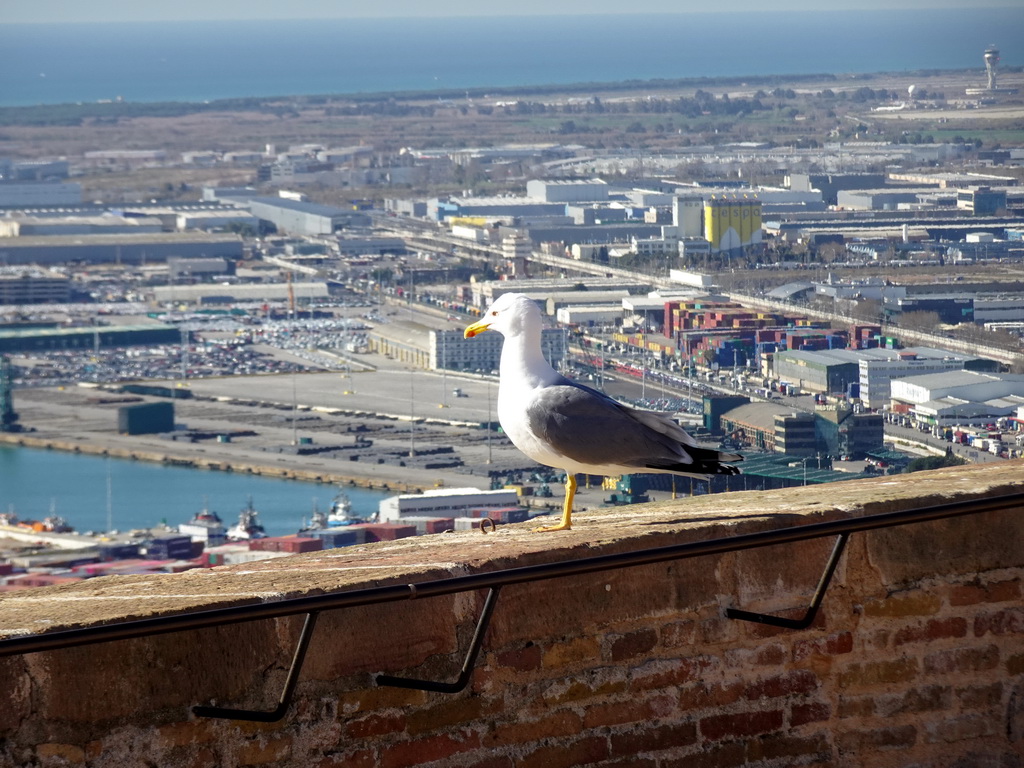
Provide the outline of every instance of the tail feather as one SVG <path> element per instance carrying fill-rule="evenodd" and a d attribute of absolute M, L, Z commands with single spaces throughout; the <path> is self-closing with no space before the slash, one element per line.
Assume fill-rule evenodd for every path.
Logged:
<path fill-rule="evenodd" d="M 741 474 L 741 470 L 727 462 L 739 462 L 744 459 L 740 454 L 723 453 L 710 449 L 686 446 L 685 450 L 693 459 L 692 463 L 671 463 L 647 464 L 648 468 L 662 471 L 683 473 L 693 475 L 736 475 Z"/>

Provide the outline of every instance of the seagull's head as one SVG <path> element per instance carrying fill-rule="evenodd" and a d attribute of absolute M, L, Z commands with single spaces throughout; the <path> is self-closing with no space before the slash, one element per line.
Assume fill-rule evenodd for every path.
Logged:
<path fill-rule="evenodd" d="M 464 332 L 464 338 L 471 338 L 487 330 L 496 330 L 506 337 L 521 334 L 531 327 L 536 327 L 539 331 L 541 319 L 539 307 L 533 300 L 524 295 L 515 293 L 506 293 L 494 301 L 480 320 L 467 327 Z"/>

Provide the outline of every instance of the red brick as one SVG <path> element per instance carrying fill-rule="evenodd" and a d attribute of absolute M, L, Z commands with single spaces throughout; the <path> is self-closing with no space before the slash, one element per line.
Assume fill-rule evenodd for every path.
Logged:
<path fill-rule="evenodd" d="M 797 694 L 809 694 L 818 688 L 818 682 L 816 677 L 812 672 L 805 670 L 795 670 L 786 674 L 773 677 L 762 680 L 748 686 L 744 694 L 746 699 L 755 700 L 765 698 L 773 698 Z"/>
<path fill-rule="evenodd" d="M 616 679 L 612 678 L 592 685 L 585 682 L 570 680 L 553 681 L 544 694 L 544 703 L 548 706 L 563 704 L 622 693 L 627 689 L 627 682 L 623 679 Z M 598 679 L 600 675 L 595 675 Z"/>
<path fill-rule="evenodd" d="M 900 659 L 851 664 L 839 677 L 839 687 L 846 688 L 908 682 L 916 678 L 918 671 L 918 665 L 915 659 L 904 658 Z"/>
<path fill-rule="evenodd" d="M 870 750 L 903 749 L 913 746 L 917 739 L 917 730 L 915 726 L 906 726 L 850 731 L 839 735 L 837 741 L 841 751 L 858 752 L 868 758 Z"/>
<path fill-rule="evenodd" d="M 932 674 L 945 674 L 955 672 L 974 672 L 993 669 L 999 665 L 999 649 L 995 646 L 989 646 L 984 648 L 960 648 L 932 654 L 924 658 L 924 667 L 926 672 Z"/>
<path fill-rule="evenodd" d="M 508 756 L 499 755 L 489 757 L 477 762 L 467 764 L 464 768 L 514 768 L 514 761 Z"/>
<path fill-rule="evenodd" d="M 1016 654 L 1009 657 L 1006 662 L 1006 666 L 1007 672 L 1011 675 L 1017 675 L 1024 674 L 1024 654 Z"/>
<path fill-rule="evenodd" d="M 653 728 L 648 727 L 629 732 L 612 734 L 611 739 L 611 752 L 613 756 L 629 755 L 641 753 L 656 752 L 692 745 L 697 742 L 697 731 L 694 722 L 671 724 Z"/>
<path fill-rule="evenodd" d="M 943 710 L 950 707 L 953 694 L 948 686 L 924 686 L 926 687 L 912 689 L 895 694 L 877 696 L 875 710 L 881 717 L 889 717 L 900 714 Z"/>
<path fill-rule="evenodd" d="M 327 757 L 314 764 L 316 768 L 376 768 L 377 764 L 376 756 L 372 750 L 366 749 L 361 749 L 353 751 Z"/>
<path fill-rule="evenodd" d="M 1017 634 L 1024 634 L 1024 608 L 1012 608 L 989 614 L 977 616 L 974 623 L 974 636 L 980 637 L 990 633 L 994 635 Z"/>
<path fill-rule="evenodd" d="M 967 633 L 967 621 L 959 616 L 945 619 L 932 619 L 921 625 L 904 627 L 897 631 L 893 639 L 895 647 L 909 643 L 922 642 L 940 639 L 965 637 Z"/>
<path fill-rule="evenodd" d="M 951 743 L 976 739 L 991 736 L 998 732 L 1001 724 L 993 718 L 981 713 L 972 713 L 959 716 L 933 725 L 929 730 L 928 741 L 934 743 Z"/>
<path fill-rule="evenodd" d="M 739 738 L 761 734 L 779 730 L 783 724 L 783 714 L 781 710 L 765 711 L 756 712 L 716 715 L 704 718 L 699 722 L 701 735 L 708 741 L 718 741 L 729 738 Z"/>
<path fill-rule="evenodd" d="M 268 738 L 258 737 L 256 740 L 244 743 L 235 751 L 234 755 L 236 764 L 241 766 L 260 765 L 284 761 L 290 756 L 292 744 L 292 736 L 284 734 Z"/>
<path fill-rule="evenodd" d="M 646 655 L 657 645 L 658 637 L 657 632 L 652 629 L 646 629 L 620 636 L 612 641 L 611 650 L 611 661 L 616 662 Z"/>
<path fill-rule="evenodd" d="M 950 605 L 955 607 L 982 603 L 1013 602 L 1021 601 L 1021 583 L 1018 579 L 987 584 L 974 584 L 955 586 L 951 588 L 949 598 Z"/>
<path fill-rule="evenodd" d="M 531 643 L 520 649 L 501 652 L 495 655 L 495 661 L 498 666 L 509 668 L 523 672 L 541 669 L 543 654 L 541 647 Z"/>
<path fill-rule="evenodd" d="M 788 652 L 784 646 L 775 643 L 751 648 L 744 647 L 727 650 L 724 655 L 726 665 L 730 667 L 770 666 L 779 667 L 788 659 Z"/>
<path fill-rule="evenodd" d="M 542 747 L 528 754 L 516 762 L 517 768 L 575 768 L 579 766 L 598 762 L 609 757 L 609 751 L 607 739 L 603 737 L 591 737 L 568 743 Z"/>
<path fill-rule="evenodd" d="M 718 664 L 717 660 L 710 657 L 694 657 L 679 659 L 649 661 L 631 671 L 629 687 L 633 691 L 659 689 L 677 686 L 699 679 Z"/>
<path fill-rule="evenodd" d="M 930 615 L 937 613 L 941 606 L 940 598 L 936 595 L 931 593 L 915 593 L 903 595 L 894 595 L 878 600 L 871 600 L 864 605 L 864 615 L 872 617 L 900 617 Z"/>
<path fill-rule="evenodd" d="M 666 648 L 676 648 L 680 647 L 691 648 L 695 644 L 697 629 L 697 622 L 689 620 L 665 625 L 660 630 L 660 640 L 662 645 Z"/>
<path fill-rule="evenodd" d="M 773 734 L 757 739 L 750 739 L 747 743 L 747 760 L 752 763 L 760 761 L 777 760 L 788 758 L 808 758 L 826 760 L 832 756 L 827 737 L 822 732 L 805 737 L 799 737 L 786 734 Z"/>
<path fill-rule="evenodd" d="M 744 684 L 738 683 L 717 683 L 713 684 L 699 683 L 681 688 L 679 695 L 679 707 L 684 711 L 714 707 L 721 707 L 739 701 L 744 691 Z"/>
<path fill-rule="evenodd" d="M 823 703 L 796 704 L 791 708 L 790 721 L 791 727 L 796 727 L 810 723 L 826 721 L 831 717 L 831 707 L 827 704 Z"/>
<path fill-rule="evenodd" d="M 840 696 L 837 714 L 840 719 L 873 716 L 875 709 L 876 696 L 871 695 L 856 697 Z"/>
<path fill-rule="evenodd" d="M 543 653 L 542 666 L 546 668 L 573 666 L 581 663 L 590 664 L 594 660 L 600 658 L 600 652 L 599 641 L 592 637 L 575 637 L 554 644 Z"/>
<path fill-rule="evenodd" d="M 582 729 L 581 717 L 574 712 L 564 710 L 551 713 L 547 713 L 544 717 L 529 721 L 516 720 L 493 726 L 484 737 L 484 747 L 499 747 L 505 744 L 517 744 L 533 742 L 549 738 L 561 738 L 578 734 Z"/>
<path fill-rule="evenodd" d="M 36 747 L 36 753 L 37 757 L 44 761 L 49 761 L 58 760 L 65 765 L 85 765 L 85 750 L 76 745 L 56 743 L 44 743 Z"/>
<path fill-rule="evenodd" d="M 455 733 L 447 733 L 399 743 L 381 751 L 379 758 L 379 768 L 403 768 L 407 766 L 444 760 L 454 755 L 481 747 L 479 734 L 463 730 Z"/>
<path fill-rule="evenodd" d="M 647 707 L 639 706 L 633 699 L 623 701 L 599 703 L 590 706 L 586 709 L 583 719 L 583 727 L 588 730 L 601 727 L 646 721 L 652 716 Z"/>
<path fill-rule="evenodd" d="M 406 725 L 406 717 L 401 714 L 386 714 L 372 713 L 361 718 L 348 721 L 345 725 L 345 731 L 349 739 L 362 739 L 379 736 L 390 733 L 399 733 L 404 732 Z"/>
<path fill-rule="evenodd" d="M 741 741 L 709 746 L 703 746 L 700 751 L 679 759 L 665 760 L 660 761 L 663 768 L 735 768 L 748 765 L 745 746 Z"/>
<path fill-rule="evenodd" d="M 832 656 L 850 653 L 853 649 L 853 636 L 851 632 L 842 632 L 822 637 L 799 641 L 793 644 L 792 656 L 794 661 L 801 661 L 811 656 L 818 655 Z"/>
<path fill-rule="evenodd" d="M 410 734 L 418 735 L 443 729 L 454 728 L 493 713 L 499 705 L 491 699 L 479 696 L 466 696 L 456 699 L 443 699 L 435 706 L 410 713 L 407 718 L 407 728 Z"/>
<path fill-rule="evenodd" d="M 956 694 L 962 709 L 985 709 L 999 707 L 1003 699 L 1003 684 L 999 682 L 989 685 L 981 685 L 957 689 Z"/>

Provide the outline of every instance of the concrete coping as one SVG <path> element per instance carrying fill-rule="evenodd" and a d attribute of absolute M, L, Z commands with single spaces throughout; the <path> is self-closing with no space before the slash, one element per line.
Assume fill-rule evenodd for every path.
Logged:
<path fill-rule="evenodd" d="M 244 604 L 275 602 L 281 599 L 429 580 L 708 539 L 972 499 L 981 499 L 1024 491 L 1024 460 L 1020 460 L 771 491 L 751 491 L 709 495 L 579 513 L 570 532 L 536 533 L 530 524 L 507 525 L 485 535 L 478 530 L 437 534 L 173 574 L 96 577 L 79 582 L 0 594 L 0 639 Z"/>

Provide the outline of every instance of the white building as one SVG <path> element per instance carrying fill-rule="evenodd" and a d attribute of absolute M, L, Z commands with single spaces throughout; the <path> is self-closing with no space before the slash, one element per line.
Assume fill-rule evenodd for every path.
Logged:
<path fill-rule="evenodd" d="M 895 350 L 880 349 L 862 350 L 859 354 L 859 379 L 860 399 L 868 408 L 877 409 L 889 403 L 891 396 L 891 383 L 895 380 L 938 373 L 963 370 L 968 358 L 947 351 L 916 348 L 915 349 Z"/>
<path fill-rule="evenodd" d="M 1024 375 L 997 374 L 960 371 L 911 377 L 892 382 L 892 403 L 906 405 L 918 421 L 943 427 L 961 425 L 984 425 L 1008 416 L 1013 416 L 1024 403 Z"/>
<path fill-rule="evenodd" d="M 384 499 L 379 502 L 379 521 L 384 522 L 396 522 L 405 517 L 432 517 L 452 518 L 468 516 L 470 510 L 481 509 L 495 510 L 519 506 L 518 493 L 513 489 L 504 489 L 484 491 L 476 488 L 458 488 L 454 489 L 429 489 L 420 494 L 401 494 Z"/>
<path fill-rule="evenodd" d="M 464 338 L 463 330 L 430 330 L 428 337 L 429 369 L 434 370 L 442 369 L 487 373 L 498 370 L 503 338 L 499 333 L 484 333 L 469 339 Z M 566 350 L 566 342 L 564 330 L 557 328 L 546 328 L 542 330 L 541 341 L 543 356 L 553 367 L 558 368 L 565 356 Z"/>
<path fill-rule="evenodd" d="M 527 197 L 548 202 L 560 202 L 569 203 L 605 201 L 609 196 L 608 184 L 604 181 L 599 179 L 591 180 L 531 180 L 527 182 Z"/>

